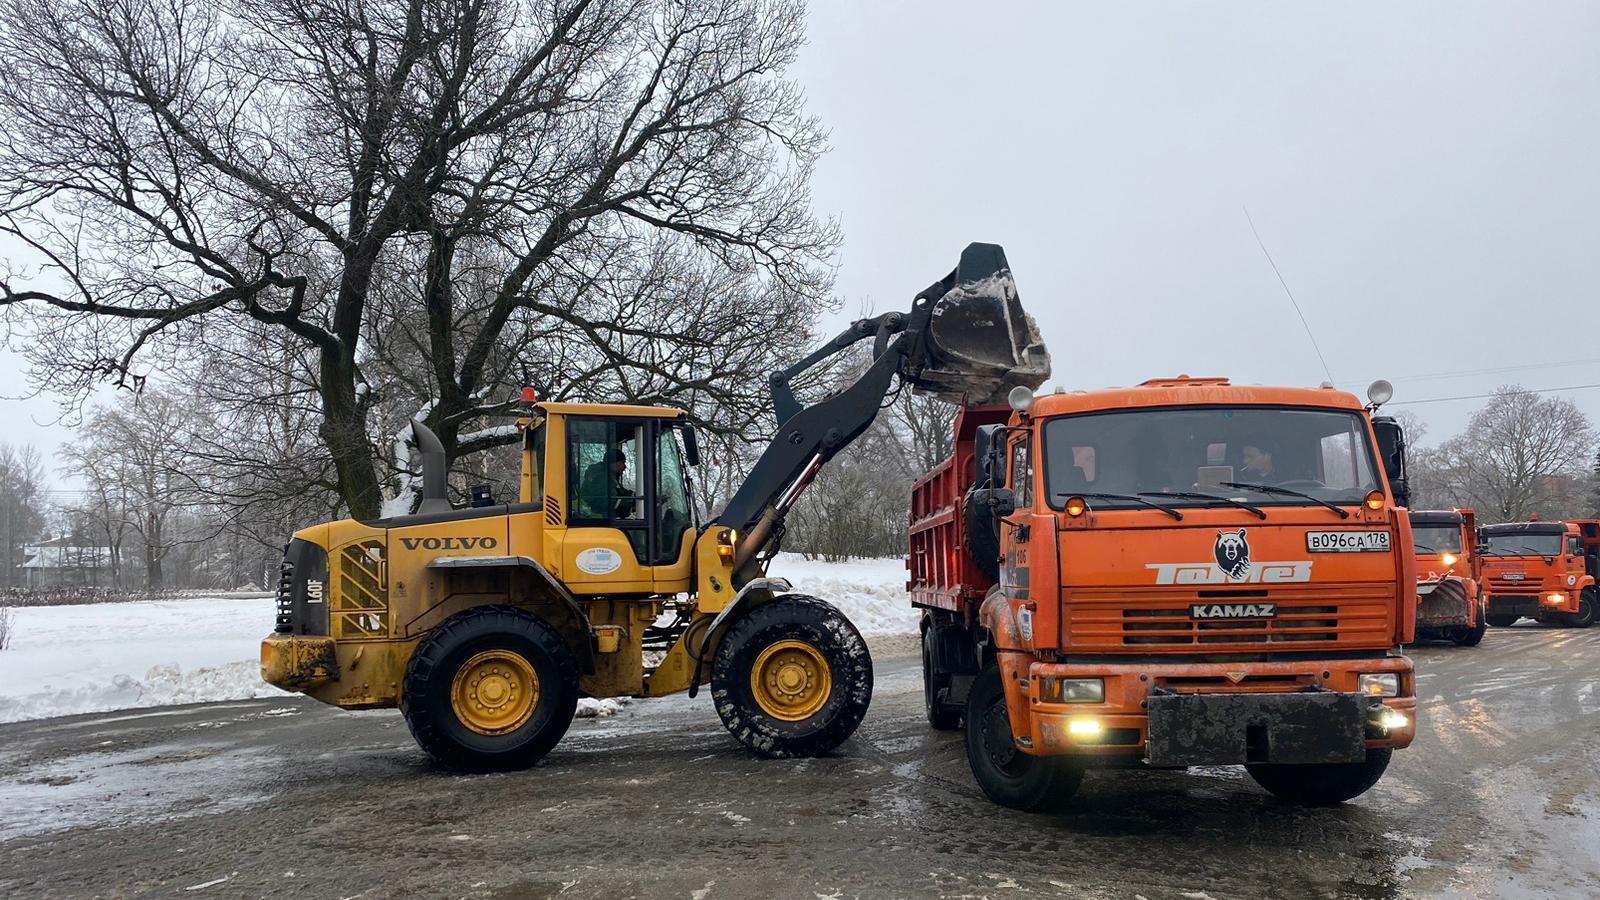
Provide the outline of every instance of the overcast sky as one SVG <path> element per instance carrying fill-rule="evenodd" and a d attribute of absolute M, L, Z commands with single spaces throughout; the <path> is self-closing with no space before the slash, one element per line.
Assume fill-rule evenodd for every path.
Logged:
<path fill-rule="evenodd" d="M 809 44 L 796 74 L 833 137 L 815 184 L 816 208 L 841 220 L 845 234 L 837 285 L 848 310 L 904 308 L 914 292 L 949 270 L 968 241 L 1004 244 L 1025 304 L 1039 321 L 1056 363 L 1052 384 L 1088 389 L 1186 372 L 1260 383 L 1317 384 L 1326 378 L 1300 322 L 1249 229 L 1246 206 L 1304 311 L 1337 385 L 1359 393 L 1377 376 L 1396 381 L 1398 402 L 1485 393 L 1509 381 L 1537 389 L 1600 382 L 1600 307 L 1593 300 L 1600 269 L 1600 3 L 1225 4 L 813 2 Z M 54 446 L 68 431 L 37 425 L 55 417 L 50 403 L 0 400 L 1 439 Z M 1429 444 L 1461 430 L 1479 399 L 1406 406 L 1426 419 Z M 0 388 L 13 395 L 25 389 L 16 357 L 0 354 Z M 1566 393 L 1600 423 L 1600 389 Z"/>

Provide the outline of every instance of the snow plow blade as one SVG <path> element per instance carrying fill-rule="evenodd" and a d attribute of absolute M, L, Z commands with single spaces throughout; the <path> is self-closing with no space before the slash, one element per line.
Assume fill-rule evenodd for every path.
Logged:
<path fill-rule="evenodd" d="M 996 244 L 974 243 L 967 246 L 955 271 L 920 294 L 934 303 L 921 366 L 908 377 L 914 389 L 955 403 L 980 404 L 1002 402 L 1010 389 L 1020 384 L 1036 391 L 1050 375 L 1050 359 L 1034 320 L 1023 310 L 1003 248 Z"/>

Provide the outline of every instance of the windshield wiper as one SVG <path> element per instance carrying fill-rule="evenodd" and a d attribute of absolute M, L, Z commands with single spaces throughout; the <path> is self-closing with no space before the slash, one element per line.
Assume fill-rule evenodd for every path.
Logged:
<path fill-rule="evenodd" d="M 1414 552 L 1431 553 L 1435 553 L 1440 551 L 1428 545 L 1417 543 L 1414 542 Z"/>
<path fill-rule="evenodd" d="M 1219 482 L 1225 486 L 1254 490 L 1264 493 L 1298 497 L 1309 500 L 1337 513 L 1343 518 L 1349 518 L 1352 513 L 1330 502 L 1302 492 L 1277 486 L 1251 483 L 1230 482 Z"/>
<path fill-rule="evenodd" d="M 1527 545 L 1522 545 L 1520 549 L 1528 550 L 1534 555 L 1545 557 L 1552 557 L 1559 554 L 1554 554 L 1541 551 Z"/>
<path fill-rule="evenodd" d="M 1176 520 L 1183 520 L 1183 514 L 1174 508 L 1151 501 L 1139 496 L 1111 493 L 1061 492 L 1054 495 L 1057 499 L 1065 500 L 1074 497 L 1080 497 L 1086 499 L 1118 500 L 1136 502 L 1169 514 Z"/>
<path fill-rule="evenodd" d="M 1248 511 L 1263 519 L 1267 519 L 1267 514 L 1259 508 L 1243 501 L 1223 496 L 1196 492 L 1180 491 L 1148 491 L 1140 492 L 1140 496 L 1148 496 L 1169 497 L 1183 499 L 1197 499 L 1225 503 Z"/>

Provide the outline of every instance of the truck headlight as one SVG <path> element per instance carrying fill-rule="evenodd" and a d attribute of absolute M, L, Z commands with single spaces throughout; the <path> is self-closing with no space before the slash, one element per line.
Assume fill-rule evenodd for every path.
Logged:
<path fill-rule="evenodd" d="M 1550 605 L 1559 605 L 1565 602 L 1565 596 L 1560 593 L 1550 593 L 1545 598 L 1545 602 Z"/>
<path fill-rule="evenodd" d="M 1105 694 L 1103 678 L 1056 678 L 1047 676 L 1040 679 L 1040 693 L 1042 702 L 1059 703 L 1103 703 Z"/>
<path fill-rule="evenodd" d="M 1360 675 L 1358 679 L 1358 691 L 1364 695 L 1378 697 L 1394 697 L 1399 695 L 1399 675 L 1395 673 L 1370 673 Z"/>
<path fill-rule="evenodd" d="M 1441 555 L 1441 563 L 1447 567 L 1453 566 L 1457 562 L 1457 557 L 1453 554 L 1446 552 Z"/>

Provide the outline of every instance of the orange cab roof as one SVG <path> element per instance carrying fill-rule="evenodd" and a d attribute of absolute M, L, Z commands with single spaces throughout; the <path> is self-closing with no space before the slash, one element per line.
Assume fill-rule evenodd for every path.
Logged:
<path fill-rule="evenodd" d="M 1181 376 L 1151 379 L 1133 387 L 1042 394 L 1037 397 L 1031 415 L 1047 416 L 1137 407 L 1181 405 L 1263 405 L 1298 406 L 1359 410 L 1364 406 L 1353 394 L 1328 387 L 1308 388 L 1253 385 L 1233 385 L 1226 378 Z"/>

